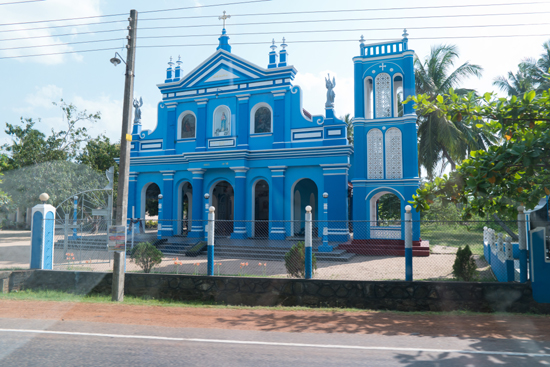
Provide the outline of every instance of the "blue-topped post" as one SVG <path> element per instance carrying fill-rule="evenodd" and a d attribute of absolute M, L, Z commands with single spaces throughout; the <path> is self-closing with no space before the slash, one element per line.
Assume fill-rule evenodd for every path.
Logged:
<path fill-rule="evenodd" d="M 328 244 L 328 198 L 329 194 L 325 191 L 323 194 L 323 218 L 322 227 L 323 225 L 322 232 L 322 245 L 318 247 L 318 251 L 321 252 L 331 252 L 333 251 L 333 247 Z"/>
<path fill-rule="evenodd" d="M 77 218 L 78 200 L 78 196 L 74 196 L 73 199 L 74 199 L 73 206 L 73 224 L 74 228 L 73 229 L 73 233 L 71 237 L 70 238 L 75 240 L 80 238 L 77 234 Z"/>
<path fill-rule="evenodd" d="M 215 219 L 215 208 L 212 206 L 209 207 L 208 222 L 208 226 L 207 233 L 208 231 L 207 240 L 207 276 L 214 276 L 214 241 Z"/>
<path fill-rule="evenodd" d="M 413 281 L 413 263 L 412 240 L 412 220 L 411 205 L 407 205 L 405 208 L 405 253 L 406 277 L 406 281 Z"/>
<path fill-rule="evenodd" d="M 48 194 L 44 193 L 39 196 L 43 204 L 39 204 L 32 208 L 31 237 L 31 248 L 30 269 L 42 269 L 53 270 L 54 235 L 55 207 L 45 203 L 49 198 Z"/>
<path fill-rule="evenodd" d="M 515 279 L 514 270 L 513 248 L 512 243 L 512 239 L 510 236 L 506 236 L 505 241 L 505 261 L 507 282 L 513 282 Z"/>
<path fill-rule="evenodd" d="M 308 205 L 305 209 L 306 210 L 305 219 L 305 279 L 311 279 L 312 277 L 312 217 L 312 212 L 311 214 L 312 207 Z"/>
<path fill-rule="evenodd" d="M 520 206 L 516 209 L 518 210 L 518 214 L 517 218 L 518 222 L 519 251 L 520 282 L 524 283 L 528 281 L 527 272 L 527 262 L 528 256 L 527 247 L 526 224 L 526 217 L 523 206 Z"/>
<path fill-rule="evenodd" d="M 209 226 L 209 221 L 208 223 L 209 217 L 209 197 L 210 197 L 208 193 L 204 194 L 205 203 L 204 208 L 205 206 L 205 218 L 207 222 L 206 223 L 204 229 L 205 240 L 206 240 L 208 244 Z"/>
<path fill-rule="evenodd" d="M 157 239 L 161 239 L 162 237 L 162 226 L 161 221 L 163 210 L 163 206 L 162 204 L 163 200 L 163 196 L 164 195 L 160 194 L 158 196 L 158 208 L 157 235 Z"/>

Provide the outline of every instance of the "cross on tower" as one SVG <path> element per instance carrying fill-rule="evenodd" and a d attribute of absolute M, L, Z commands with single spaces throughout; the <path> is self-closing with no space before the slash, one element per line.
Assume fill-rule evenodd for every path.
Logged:
<path fill-rule="evenodd" d="M 386 66 L 384 63 L 383 63 L 382 64 L 378 66 L 381 68 L 382 68 L 383 71 Z"/>
<path fill-rule="evenodd" d="M 223 11 L 223 16 L 220 16 L 219 19 L 222 20 L 223 20 L 223 27 L 225 30 L 225 24 L 226 20 L 230 18 L 232 16 L 230 15 L 226 15 L 226 11 Z"/>

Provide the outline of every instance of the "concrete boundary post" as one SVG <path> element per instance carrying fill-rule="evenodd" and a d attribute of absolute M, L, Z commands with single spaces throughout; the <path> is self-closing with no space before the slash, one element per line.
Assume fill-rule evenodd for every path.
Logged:
<path fill-rule="evenodd" d="M 329 194 L 325 192 L 324 194 L 323 192 L 323 221 L 321 227 L 322 225 L 322 244 L 318 249 L 319 252 L 331 252 L 333 251 L 333 247 L 328 244 L 328 230 L 329 232 L 328 223 L 329 225 L 328 218 L 328 198 Z"/>
<path fill-rule="evenodd" d="M 205 215 L 204 234 L 205 240 L 208 244 L 208 229 L 209 209 L 209 197 L 210 197 L 208 193 L 207 193 L 203 195 L 206 202 L 205 207 Z"/>
<path fill-rule="evenodd" d="M 520 206 L 517 208 L 518 212 L 518 218 L 517 216 L 518 224 L 519 250 L 520 281 L 523 283 L 527 282 L 528 278 L 527 262 L 528 256 L 527 246 L 526 223 L 526 217 L 523 206 Z"/>
<path fill-rule="evenodd" d="M 63 251 L 63 255 L 65 259 L 67 252 L 68 254 L 68 248 L 69 232 L 70 220 L 70 216 L 67 212 L 65 215 L 64 234 Z"/>
<path fill-rule="evenodd" d="M 505 241 L 505 261 L 506 269 L 507 281 L 512 283 L 515 279 L 514 270 L 513 248 L 512 245 L 512 239 L 510 236 L 506 236 Z"/>
<path fill-rule="evenodd" d="M 112 283 L 112 301 L 122 302 L 124 297 L 124 286 L 125 274 L 124 269 L 126 268 L 122 264 L 123 260 L 125 263 L 125 252 L 119 251 L 114 251 L 114 261 Z"/>
<path fill-rule="evenodd" d="M 497 254 L 500 250 L 502 252 L 505 250 L 503 249 L 504 245 L 503 233 L 499 232 L 497 235 Z"/>
<path fill-rule="evenodd" d="M 312 212 L 311 214 L 312 207 L 308 205 L 305 209 L 306 210 L 305 219 L 305 279 L 312 279 Z"/>
<path fill-rule="evenodd" d="M 215 207 L 211 206 L 209 208 L 207 236 L 207 276 L 214 276 L 214 250 L 215 234 L 214 236 L 215 228 Z"/>
<path fill-rule="evenodd" d="M 157 239 L 161 239 L 162 237 L 162 226 L 161 221 L 163 209 L 163 196 L 164 195 L 160 194 L 158 196 L 158 212 L 157 231 Z"/>
<path fill-rule="evenodd" d="M 406 281 L 413 281 L 413 264 L 412 241 L 412 219 L 411 206 L 407 205 L 405 208 L 406 212 L 405 213 L 405 254 L 406 276 Z"/>

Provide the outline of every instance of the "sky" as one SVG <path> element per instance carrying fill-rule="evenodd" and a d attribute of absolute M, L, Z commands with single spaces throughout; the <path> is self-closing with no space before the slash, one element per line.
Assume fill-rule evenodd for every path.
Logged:
<path fill-rule="evenodd" d="M 125 67 L 114 67 L 109 61 L 117 51 L 126 59 L 127 20 L 130 9 L 138 10 L 138 23 L 134 97 L 143 97 L 142 118 L 143 128 L 153 130 L 157 124 L 156 107 L 161 98 L 157 85 L 163 82 L 168 59 L 181 57 L 184 76 L 215 52 L 222 27 L 219 17 L 224 9 L 231 16 L 226 25 L 233 53 L 262 67 L 267 67 L 272 38 L 279 46 L 285 36 L 289 56 L 288 63 L 299 70 L 294 83 L 303 89 L 303 107 L 313 114 L 323 114 L 326 93 L 324 78 L 329 73 L 336 78 L 335 110 L 337 115 L 353 114 L 353 57 L 359 55 L 359 40 L 362 34 L 368 43 L 401 38 L 404 27 L 409 31 L 409 45 L 423 61 L 435 44 L 456 44 L 460 54 L 456 66 L 468 62 L 484 67 L 483 77 L 464 80 L 463 86 L 476 89 L 480 92 L 496 91 L 492 83 L 495 77 L 517 69 L 517 64 L 525 57 L 538 57 L 542 52 L 542 44 L 550 38 L 550 1 L 486 0 L 411 1 L 392 0 L 384 1 L 348 0 L 332 1 L 310 0 L 162 0 L 153 1 L 48 0 L 16 4 L 1 4 L 19 0 L 0 0 L 0 144 L 10 141 L 4 131 L 5 123 L 17 124 L 21 117 L 39 119 L 35 127 L 46 133 L 66 127 L 60 109 L 51 103 L 63 100 L 89 112 L 101 111 L 102 119 L 96 124 L 83 124 L 93 136 L 104 134 L 114 141 L 120 140 Z M 89 17 L 65 22 L 58 19 Z M 37 54 L 50 54 L 36 57 L 20 57 Z M 54 22 L 35 22 L 44 20 L 59 20 Z M 184 7 L 189 9 L 168 10 Z"/>

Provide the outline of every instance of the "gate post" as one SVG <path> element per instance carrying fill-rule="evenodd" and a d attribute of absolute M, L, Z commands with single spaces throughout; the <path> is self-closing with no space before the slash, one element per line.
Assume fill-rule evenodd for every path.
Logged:
<path fill-rule="evenodd" d="M 32 208 L 31 236 L 31 246 L 30 269 L 43 269 L 52 270 L 53 268 L 55 215 L 56 209 L 51 205 L 44 203 L 49 199 L 49 195 L 44 193 L 39 196 L 42 203 L 37 205 Z"/>
<path fill-rule="evenodd" d="M 207 276 L 214 276 L 214 248 L 215 216 L 215 208 L 212 206 L 209 207 L 208 223 L 208 227 L 207 232 L 208 232 L 207 241 Z"/>
<path fill-rule="evenodd" d="M 312 279 L 312 212 L 311 214 L 312 207 L 308 205 L 305 209 L 306 209 L 305 220 L 305 279 Z"/>
<path fill-rule="evenodd" d="M 162 204 L 163 195 L 159 193 L 158 198 L 158 211 L 157 230 L 157 239 L 159 239 L 159 241 L 162 237 L 162 226 L 161 221 L 163 205 Z"/>
<path fill-rule="evenodd" d="M 516 209 L 518 210 L 518 214 L 517 218 L 518 222 L 519 251 L 520 280 L 521 284 L 527 282 L 527 261 L 528 257 L 527 250 L 526 222 L 526 217 L 523 206 L 520 206 Z"/>
<path fill-rule="evenodd" d="M 404 207 L 406 211 L 405 216 L 405 253 L 406 277 L 406 281 L 413 281 L 413 260 L 412 237 L 412 218 L 411 207 L 412 206 L 408 205 Z"/>
<path fill-rule="evenodd" d="M 323 192 L 323 211 L 322 234 L 322 245 L 318 247 L 318 252 L 333 252 L 333 247 L 328 244 L 328 223 L 329 225 L 328 218 L 328 198 L 329 194 L 327 192 Z M 337 227 L 336 223 L 333 227 Z"/>

